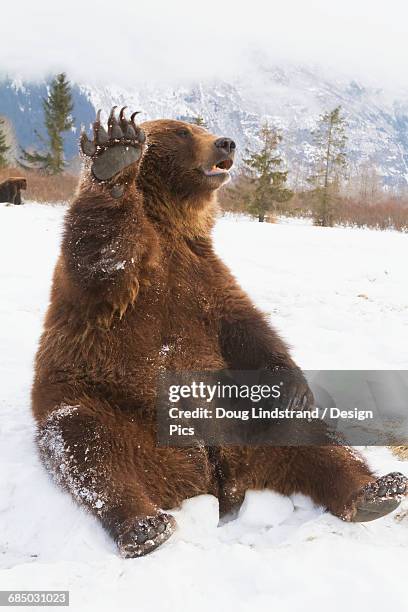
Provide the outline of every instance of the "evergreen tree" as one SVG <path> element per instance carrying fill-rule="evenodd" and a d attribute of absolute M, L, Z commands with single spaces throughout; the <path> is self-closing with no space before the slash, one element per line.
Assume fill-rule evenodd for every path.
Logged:
<path fill-rule="evenodd" d="M 279 203 L 284 203 L 292 198 L 293 192 L 286 187 L 288 172 L 280 169 L 283 162 L 281 154 L 279 152 L 278 147 L 282 140 L 281 134 L 275 129 L 265 123 L 260 130 L 259 135 L 261 142 L 261 149 L 257 152 L 249 152 L 249 157 L 244 161 L 252 177 L 252 181 L 254 188 L 249 200 L 248 212 L 258 217 L 259 222 L 264 222 L 267 211 L 277 212 L 279 208 Z"/>
<path fill-rule="evenodd" d="M 202 116 L 198 115 L 198 116 L 191 118 L 190 122 L 195 125 L 207 128 L 207 125 L 205 120 Z"/>
<path fill-rule="evenodd" d="M 341 179 L 344 174 L 347 163 L 345 148 L 347 140 L 346 131 L 346 122 L 341 113 L 341 105 L 332 110 L 321 115 L 316 130 L 312 133 L 317 152 L 316 171 L 309 181 L 314 185 L 313 194 L 315 203 L 314 212 L 314 224 L 321 226 L 332 226 L 334 221 L 334 207 L 337 199 Z"/>
<path fill-rule="evenodd" d="M 65 166 L 62 134 L 73 127 L 74 121 L 71 115 L 73 108 L 70 83 L 67 81 L 65 73 L 61 73 L 56 76 L 51 83 L 49 95 L 43 99 L 43 106 L 46 130 L 48 137 L 48 143 L 45 139 L 38 135 L 40 140 L 46 147 L 45 153 L 36 151 L 30 153 L 25 150 L 22 151 L 22 166 L 26 161 L 29 165 L 42 169 L 51 174 L 58 174 L 62 172 Z"/>
<path fill-rule="evenodd" d="M 4 124 L 5 124 L 4 119 L 0 118 L 0 168 L 3 168 L 9 165 L 7 154 L 10 148 L 7 143 L 6 135 L 3 128 Z"/>

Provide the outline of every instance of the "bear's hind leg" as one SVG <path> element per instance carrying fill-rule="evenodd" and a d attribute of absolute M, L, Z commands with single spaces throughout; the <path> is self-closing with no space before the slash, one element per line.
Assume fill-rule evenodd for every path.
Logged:
<path fill-rule="evenodd" d="M 272 489 L 284 495 L 301 493 L 310 497 L 315 503 L 324 507 L 337 516 L 347 521 L 360 522 L 372 520 L 387 514 L 396 508 L 402 499 L 408 492 L 408 482 L 406 477 L 398 473 L 394 473 L 378 478 L 369 468 L 363 458 L 353 448 L 342 446 L 265 447 L 224 448 L 221 454 L 221 466 L 224 479 L 221 488 L 221 507 L 224 512 L 228 512 L 242 502 L 246 489 Z"/>
<path fill-rule="evenodd" d="M 152 551 L 169 538 L 175 529 L 175 520 L 150 501 L 148 493 L 142 482 L 138 479 L 133 461 L 133 450 L 132 441 L 129 436 L 122 435 L 125 424 L 120 422 L 120 415 L 115 415 L 104 402 L 87 400 L 75 405 L 61 405 L 52 412 L 39 428 L 38 441 L 41 456 L 47 468 L 59 484 L 71 493 L 74 499 L 100 520 L 103 526 L 115 540 L 123 557 L 137 557 Z"/>
<path fill-rule="evenodd" d="M 378 478 L 369 468 L 365 461 L 354 449 L 344 446 L 311 446 L 309 447 L 285 447 L 271 449 L 272 457 L 267 486 L 286 494 L 300 492 L 310 496 L 313 500 L 344 520 L 355 522 L 363 522 L 382 517 L 395 509 L 408 491 L 408 479 L 400 473 L 394 473 Z"/>

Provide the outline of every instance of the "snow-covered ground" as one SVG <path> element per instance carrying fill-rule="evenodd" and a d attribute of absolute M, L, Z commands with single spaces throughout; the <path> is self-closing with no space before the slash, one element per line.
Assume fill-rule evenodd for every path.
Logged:
<path fill-rule="evenodd" d="M 0 589 L 70 589 L 72 610 L 138 610 L 142 612 L 172 612 L 309 611 L 379 610 L 407 607 L 406 570 L 408 547 L 408 517 L 401 506 L 398 512 L 370 524 L 349 525 L 313 506 L 309 500 L 298 495 L 287 499 L 270 492 L 250 492 L 237 519 L 219 526 L 216 498 L 205 496 L 186 501 L 177 514 L 180 529 L 163 547 L 143 559 L 121 560 L 99 525 L 53 485 L 37 460 L 33 442 L 33 423 L 29 408 L 32 362 L 47 302 L 53 266 L 57 255 L 64 208 L 31 204 L 20 207 L 0 206 L 0 410 Z M 262 224 L 221 218 L 215 230 L 216 247 L 240 281 L 292 346 L 295 358 L 303 368 L 373 368 L 408 369 L 408 311 L 407 270 L 408 236 L 399 233 L 346 229 L 323 229 L 304 224 Z M 365 451 L 372 465 L 383 473 L 393 470 L 408 472 L 408 466 L 394 458 L 387 449 L 376 448 Z"/>

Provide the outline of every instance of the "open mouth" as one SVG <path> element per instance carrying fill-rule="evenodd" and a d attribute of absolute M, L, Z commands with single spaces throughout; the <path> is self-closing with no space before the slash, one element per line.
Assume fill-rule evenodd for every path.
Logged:
<path fill-rule="evenodd" d="M 233 164 L 233 162 L 230 158 L 225 160 L 221 161 L 211 167 L 211 169 L 203 169 L 203 171 L 206 176 L 215 176 L 228 174 L 228 172 L 231 168 Z"/>

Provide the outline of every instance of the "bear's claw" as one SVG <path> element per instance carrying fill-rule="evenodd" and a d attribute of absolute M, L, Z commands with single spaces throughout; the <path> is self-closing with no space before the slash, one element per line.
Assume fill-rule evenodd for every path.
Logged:
<path fill-rule="evenodd" d="M 111 110 L 108 121 L 108 130 L 106 131 L 101 123 L 100 117 L 101 111 L 98 111 L 93 127 L 93 140 L 89 140 L 85 132 L 81 136 L 81 149 L 83 154 L 92 159 L 92 174 L 100 183 L 108 180 L 140 159 L 146 138 L 142 129 L 136 125 L 134 119 L 137 113 L 132 114 L 129 121 L 124 116 L 125 106 L 121 109 L 118 120 L 115 114 L 116 105 Z"/>
<path fill-rule="evenodd" d="M 379 478 L 375 481 L 364 486 L 359 492 L 350 506 L 345 512 L 343 518 L 352 522 L 364 522 L 373 520 L 382 517 L 396 509 L 404 497 L 408 492 L 408 479 L 402 474 L 398 472 L 393 472 Z"/>
<path fill-rule="evenodd" d="M 172 534 L 175 530 L 176 524 L 174 517 L 165 513 L 161 512 L 156 515 L 133 520 L 124 525 L 121 533 L 118 538 L 117 543 L 121 556 L 125 558 L 132 558 L 142 556 L 151 552 L 166 541 Z"/>

